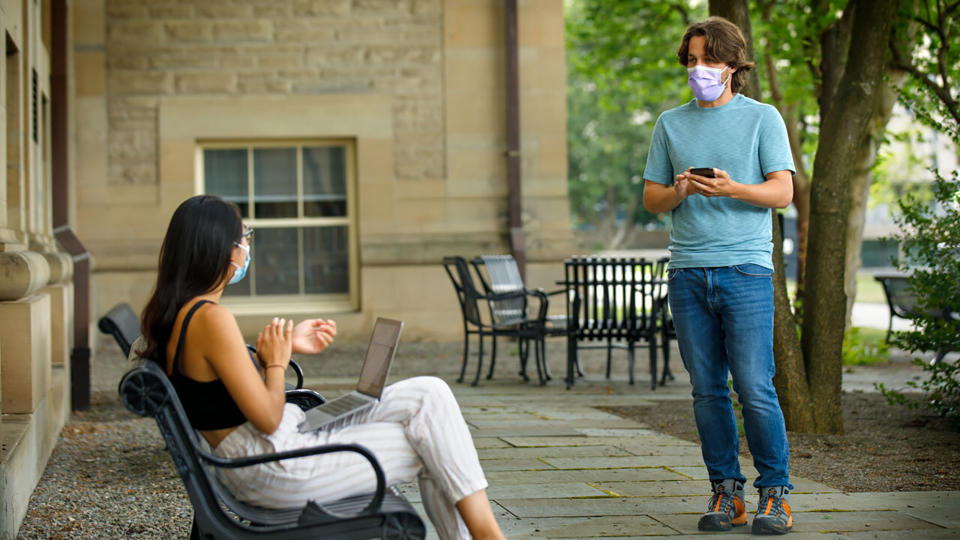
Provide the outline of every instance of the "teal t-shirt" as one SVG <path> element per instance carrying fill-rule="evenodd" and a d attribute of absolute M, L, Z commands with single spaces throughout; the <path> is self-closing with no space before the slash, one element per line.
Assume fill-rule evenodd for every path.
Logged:
<path fill-rule="evenodd" d="M 643 178 L 664 185 L 673 185 L 675 176 L 690 167 L 718 168 L 727 171 L 731 179 L 740 183 L 757 184 L 764 182 L 766 174 L 782 170 L 795 171 L 784 122 L 775 108 L 736 93 L 729 103 L 713 108 L 701 108 L 695 100 L 661 114 L 655 126 Z M 694 193 L 672 211 L 671 252 L 670 268 L 717 267 L 753 263 L 772 269 L 771 210 L 726 197 L 706 197 Z"/>

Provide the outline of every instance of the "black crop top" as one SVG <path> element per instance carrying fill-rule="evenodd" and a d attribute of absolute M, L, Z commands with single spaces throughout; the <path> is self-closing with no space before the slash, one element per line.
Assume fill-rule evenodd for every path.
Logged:
<path fill-rule="evenodd" d="M 202 300 L 191 307 L 183 321 L 173 362 L 173 370 L 170 378 L 193 428 L 200 430 L 212 430 L 230 428 L 243 424 L 246 419 L 220 379 L 204 382 L 196 381 L 184 375 L 180 370 L 179 363 L 188 324 L 194 313 L 201 305 L 214 302 Z"/>

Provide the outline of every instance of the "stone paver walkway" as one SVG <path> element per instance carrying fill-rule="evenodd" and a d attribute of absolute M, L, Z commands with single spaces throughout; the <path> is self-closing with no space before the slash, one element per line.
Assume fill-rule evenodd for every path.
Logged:
<path fill-rule="evenodd" d="M 684 374 L 670 386 L 651 392 L 640 379 L 634 387 L 623 380 L 606 381 L 600 376 L 589 377 L 567 392 L 556 379 L 546 387 L 526 385 L 507 376 L 484 382 L 476 388 L 449 380 L 471 429 L 490 486 L 488 493 L 507 538 L 681 537 L 698 534 L 697 521 L 710 492 L 698 445 L 651 430 L 648 426 L 601 411 L 596 406 L 649 405 L 659 407 L 690 407 L 688 386 Z M 960 538 L 960 493 L 950 492 L 843 493 L 837 489 L 801 478 L 794 478 L 795 491 L 790 495 L 796 523 L 789 538 Z M 756 510 L 757 494 L 748 486 L 747 508 L 751 515 Z M 749 526 L 719 535 L 726 537 L 750 537 Z M 402 486 L 409 499 L 420 505 L 416 486 Z M 750 482 L 757 476 L 751 462 L 744 460 L 743 469 Z"/>

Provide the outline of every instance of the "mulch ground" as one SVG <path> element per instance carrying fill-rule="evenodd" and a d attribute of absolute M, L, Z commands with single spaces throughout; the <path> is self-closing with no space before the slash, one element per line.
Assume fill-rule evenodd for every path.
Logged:
<path fill-rule="evenodd" d="M 921 410 L 889 405 L 882 395 L 875 393 L 844 393 L 842 401 L 845 435 L 819 435 L 788 432 L 791 450 L 790 474 L 850 492 L 870 492 L 960 490 L 960 431 L 941 418 Z M 648 424 L 654 429 L 686 440 L 699 443 L 694 421 L 692 405 L 674 407 L 637 406 L 605 409 L 618 415 Z M 741 437 L 741 455 L 750 456 L 745 438 Z"/>

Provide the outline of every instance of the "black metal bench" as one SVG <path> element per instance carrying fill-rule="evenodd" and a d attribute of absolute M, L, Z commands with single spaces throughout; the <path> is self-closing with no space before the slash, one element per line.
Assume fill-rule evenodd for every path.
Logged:
<path fill-rule="evenodd" d="M 606 376 L 610 378 L 612 348 L 627 349 L 629 382 L 634 384 L 634 353 L 637 342 L 645 340 L 649 346 L 651 389 L 657 389 L 657 337 L 661 318 L 659 310 L 662 304 L 656 296 L 660 290 L 656 280 L 654 263 L 644 259 L 588 257 L 575 257 L 565 261 L 564 282 L 567 293 L 567 389 L 574 385 L 574 370 L 578 363 L 578 348 L 605 348 L 607 352 Z M 581 345 L 580 342 L 601 341 L 607 343 L 600 345 Z M 672 378 L 666 362 L 663 379 Z"/>
<path fill-rule="evenodd" d="M 901 272 L 876 272 L 873 277 L 882 285 L 890 313 L 885 341 L 889 344 L 892 333 L 892 326 L 894 317 L 910 320 L 921 308 L 919 301 L 909 282 L 909 275 Z M 960 318 L 960 311 L 948 308 L 928 312 L 931 317 L 947 320 L 955 320 Z M 939 349 L 931 363 L 936 364 L 943 360 L 948 351 Z"/>
<path fill-rule="evenodd" d="M 126 407 L 136 414 L 154 418 L 162 435 L 194 509 L 194 518 L 191 539 L 218 539 L 276 538 L 291 539 L 323 538 L 330 539 L 412 539 L 425 537 L 425 525 L 408 501 L 386 484 L 383 471 L 374 455 L 363 446 L 348 444 L 328 445 L 234 459 L 221 458 L 207 451 L 201 438 L 191 427 L 172 385 L 160 367 L 152 361 L 145 360 L 124 375 L 119 386 L 120 396 Z M 359 453 L 369 461 L 377 479 L 377 489 L 373 494 L 342 499 L 322 506 L 310 501 L 304 507 L 277 510 L 259 507 L 237 500 L 218 480 L 214 469 L 244 467 L 262 463 L 319 454 L 344 451 Z"/>

